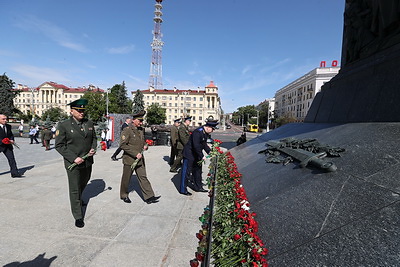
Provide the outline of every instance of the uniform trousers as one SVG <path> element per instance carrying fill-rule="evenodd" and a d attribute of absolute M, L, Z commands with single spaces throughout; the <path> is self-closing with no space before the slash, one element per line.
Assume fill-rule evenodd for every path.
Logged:
<path fill-rule="evenodd" d="M 186 193 L 187 191 L 187 184 L 190 180 L 193 184 L 193 190 L 197 191 L 203 188 L 202 183 L 202 165 L 198 164 L 194 159 L 184 158 L 183 161 L 182 173 L 181 176 L 180 193 Z"/>
<path fill-rule="evenodd" d="M 176 146 L 172 145 L 171 144 L 171 149 L 169 161 L 169 165 L 173 165 L 175 160 L 175 158 L 177 155 L 177 150 Z"/>
<path fill-rule="evenodd" d="M 144 200 L 146 200 L 154 196 L 154 192 L 152 188 L 151 184 L 147 178 L 145 166 L 142 159 L 138 164 L 135 169 L 136 176 L 140 186 Z M 129 185 L 133 172 L 131 165 L 128 165 L 124 164 L 123 167 L 123 172 L 121 180 L 120 193 L 120 198 L 124 198 L 128 197 L 129 191 Z"/>
<path fill-rule="evenodd" d="M 71 209 L 74 219 L 83 219 L 82 205 L 82 201 L 81 197 L 84 190 L 90 178 L 92 170 L 92 166 L 87 167 L 83 168 L 79 168 L 79 166 L 77 166 L 71 170 L 67 170 L 67 173 L 69 185 L 69 192 Z"/>
<path fill-rule="evenodd" d="M 171 170 L 177 170 L 177 168 L 179 168 L 182 163 L 182 159 L 183 157 L 182 152 L 183 154 L 183 149 L 176 149 L 176 157 L 174 162 L 173 163 L 171 167 Z"/>
<path fill-rule="evenodd" d="M 18 175 L 18 171 L 15 158 L 14 155 L 13 150 L 9 149 L 10 148 L 5 148 L 3 152 L 7 159 L 9 164 L 10 168 L 11 175 Z"/>

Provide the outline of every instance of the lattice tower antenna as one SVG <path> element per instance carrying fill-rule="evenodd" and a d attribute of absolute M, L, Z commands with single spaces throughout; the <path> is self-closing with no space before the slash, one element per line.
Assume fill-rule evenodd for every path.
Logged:
<path fill-rule="evenodd" d="M 164 42 L 162 41 L 161 24 L 163 22 L 162 15 L 162 0 L 156 0 L 154 15 L 154 19 L 153 19 L 155 23 L 153 32 L 153 40 L 151 44 L 152 50 L 152 55 L 151 60 L 150 71 L 149 86 L 150 90 L 157 89 L 163 89 L 162 76 L 162 49 Z"/>

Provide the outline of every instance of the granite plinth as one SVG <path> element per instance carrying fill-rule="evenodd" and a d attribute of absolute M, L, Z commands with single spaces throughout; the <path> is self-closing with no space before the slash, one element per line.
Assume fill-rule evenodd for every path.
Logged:
<path fill-rule="evenodd" d="M 259 234 L 270 251 L 268 257 L 270 266 L 396 266 L 400 261 L 400 243 L 398 239 L 400 231 L 400 180 L 398 175 L 400 168 L 400 145 L 398 141 L 400 134 L 400 123 L 354 123 L 342 124 L 300 123 L 286 125 L 263 135 L 231 150 L 239 169 L 243 176 L 242 181 L 259 225 Z M 325 173 L 313 167 L 300 168 L 297 161 L 286 166 L 265 162 L 266 155 L 256 153 L 264 149 L 266 141 L 280 139 L 292 136 L 299 139 L 308 138 L 316 138 L 321 143 L 346 148 L 341 157 L 332 159 L 339 169 L 335 172 Z"/>

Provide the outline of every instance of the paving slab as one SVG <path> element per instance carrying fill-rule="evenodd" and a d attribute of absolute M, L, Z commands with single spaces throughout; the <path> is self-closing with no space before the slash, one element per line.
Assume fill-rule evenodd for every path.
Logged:
<path fill-rule="evenodd" d="M 62 158 L 54 148 L 47 152 L 40 144 L 29 144 L 29 139 L 16 137 L 16 141 L 20 148 L 14 150 L 18 167 L 24 174 L 25 178 L 11 178 L 7 161 L 4 155 L 0 155 L 0 230 L 2 234 L 0 241 L 0 265 L 5 266 L 16 266 L 21 263 L 28 266 L 188 266 L 197 248 L 198 241 L 195 235 L 201 227 L 200 217 L 209 201 L 208 194 L 195 192 L 189 197 L 181 195 L 176 191 L 179 184 L 180 174 L 170 173 L 168 162 L 170 147 L 164 146 L 152 146 L 145 153 L 148 177 L 156 194 L 162 196 L 159 203 L 148 205 L 143 201 L 138 184 L 134 176 L 130 185 L 132 203 L 128 204 L 119 200 L 119 189 L 122 172 L 122 160 L 112 162 L 110 158 L 115 150 L 99 151 L 95 156 L 92 177 L 83 195 L 88 204 L 85 210 L 85 228 L 75 228 L 69 204 L 67 177 Z M 206 178 L 207 165 L 204 165 L 203 177 Z"/>

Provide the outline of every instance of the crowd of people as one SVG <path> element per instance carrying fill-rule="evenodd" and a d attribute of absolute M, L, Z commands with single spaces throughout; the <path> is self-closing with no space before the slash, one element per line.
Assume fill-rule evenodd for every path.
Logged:
<path fill-rule="evenodd" d="M 71 211 L 75 221 L 75 226 L 80 228 L 84 227 L 84 214 L 82 208 L 85 204 L 82 200 L 82 194 L 91 177 L 93 160 L 97 147 L 97 136 L 93 122 L 85 117 L 85 111 L 88 101 L 84 99 L 79 99 L 70 103 L 70 118 L 58 124 L 57 128 L 44 126 L 40 131 L 42 144 L 46 150 L 50 150 L 50 140 L 55 137 L 55 150 L 62 155 L 68 179 L 69 194 Z M 176 173 L 181 169 L 179 193 L 188 196 L 192 194 L 187 190 L 188 186 L 196 192 L 208 192 L 202 185 L 202 167 L 198 162 L 205 159 L 203 152 L 210 153 L 210 148 L 206 143 L 219 121 L 212 118 L 208 119 L 204 125 L 199 127 L 190 134 L 189 127 L 192 117 L 185 117 L 182 123 L 176 119 L 171 130 L 171 152 L 169 162 L 171 166 L 170 171 Z M 143 123 L 145 111 L 141 111 L 126 118 L 125 122 L 121 127 L 121 135 L 118 148 L 112 156 L 111 160 L 116 160 L 119 153 L 123 151 L 122 160 L 123 166 L 120 187 L 120 199 L 126 203 L 131 203 L 129 196 L 129 185 L 133 172 L 135 172 L 145 202 L 149 204 L 158 203 L 161 196 L 156 196 L 146 173 L 146 166 L 143 152 L 148 149 L 148 145 L 145 141 Z M 14 137 L 11 127 L 7 122 L 7 118 L 4 114 L 0 114 L 0 152 L 4 153 L 9 163 L 11 177 L 24 177 L 18 170 L 13 151 Z M 39 126 L 30 126 L 29 132 L 30 144 L 39 144 Z M 111 139 L 106 129 L 100 137 L 106 142 Z M 23 126 L 18 128 L 20 136 L 23 136 Z"/>

